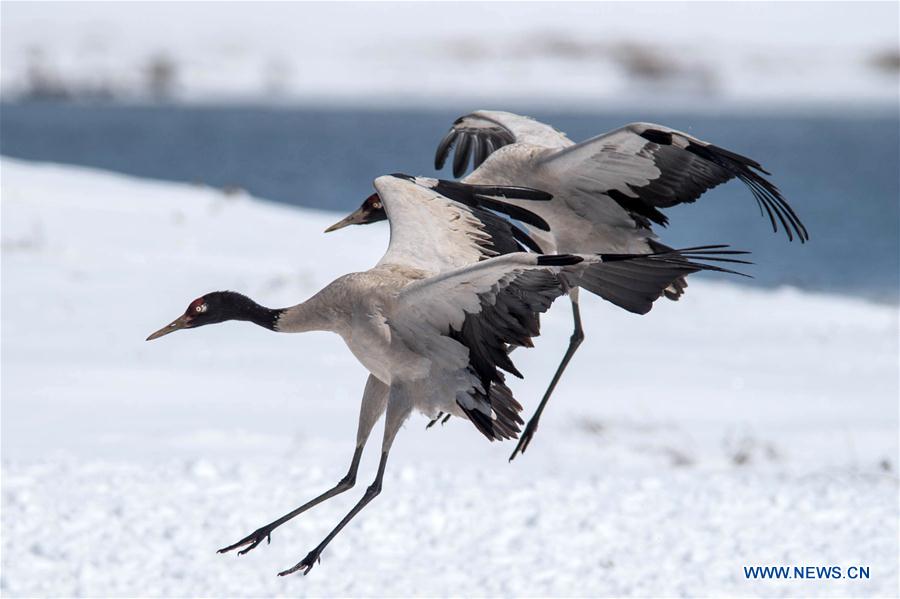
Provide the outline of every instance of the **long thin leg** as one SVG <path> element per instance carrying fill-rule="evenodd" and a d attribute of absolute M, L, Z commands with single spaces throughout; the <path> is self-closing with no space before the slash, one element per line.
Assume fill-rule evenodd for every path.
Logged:
<path fill-rule="evenodd" d="M 569 292 L 573 310 L 574 330 L 570 338 L 568 348 L 550 384 L 534 414 L 528 422 L 518 441 L 517 445 L 509 458 L 510 462 L 520 453 L 524 453 L 531 441 L 538 427 L 539 420 L 557 384 L 571 359 L 584 339 L 577 293 L 577 288 Z"/>
<path fill-rule="evenodd" d="M 381 492 L 384 473 L 391 445 L 397 432 L 410 412 L 412 404 L 407 394 L 400 391 L 396 386 L 392 386 L 385 424 L 382 452 L 376 477 L 373 483 L 366 490 L 362 498 L 326 537 L 321 543 L 317 546 L 301 561 L 294 566 L 279 573 L 281 577 L 303 569 L 304 576 L 311 570 L 325 548 L 333 539 L 350 521 L 359 512 Z"/>
<path fill-rule="evenodd" d="M 370 375 L 365 388 L 361 407 L 357 434 L 356 445 L 348 473 L 332 488 L 274 521 L 258 529 L 238 542 L 218 550 L 218 553 L 225 553 L 244 546 L 238 555 L 243 555 L 256 547 L 265 539 L 270 540 L 271 531 L 297 516 L 322 502 L 348 490 L 355 485 L 357 472 L 364 447 L 373 427 L 385 409 L 388 393 L 388 387 L 376 378 Z"/>

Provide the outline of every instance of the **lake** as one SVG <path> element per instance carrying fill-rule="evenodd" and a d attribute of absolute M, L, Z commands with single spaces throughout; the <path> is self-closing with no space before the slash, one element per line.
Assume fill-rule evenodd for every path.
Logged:
<path fill-rule="evenodd" d="M 245 189 L 257 197 L 293 205 L 346 213 L 372 192 L 371 181 L 379 174 L 398 172 L 434 176 L 433 159 L 435 145 L 459 113 L 443 111 L 163 105 L 135 106 L 58 103 L 0 104 L 0 153 L 17 158 L 92 166 L 138 176 Z M 894 114 L 763 114 L 747 115 L 663 113 L 641 111 L 581 114 L 535 111 L 530 114 L 581 140 L 632 121 L 660 122 L 755 159 L 764 166 L 805 223 L 812 237 L 808 244 L 789 243 L 783 233 L 773 234 L 767 219 L 761 217 L 749 191 L 735 181 L 707 193 L 697 203 L 669 209 L 670 227 L 657 230 L 662 240 L 675 247 L 724 242 L 751 251 L 756 265 L 746 269 L 755 279 L 739 282 L 770 287 L 786 285 L 892 302 L 898 302 L 900 246 L 900 178 L 900 122 Z"/>

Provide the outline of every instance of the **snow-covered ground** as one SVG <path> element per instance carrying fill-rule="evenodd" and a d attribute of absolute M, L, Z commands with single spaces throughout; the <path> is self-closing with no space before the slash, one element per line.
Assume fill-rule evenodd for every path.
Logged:
<path fill-rule="evenodd" d="M 598 3 L 270 3 L 263 9 L 254 3 L 3 3 L 1 91 L 6 99 L 18 96 L 181 100 L 372 105 L 519 105 L 590 109 L 642 105 L 662 109 L 708 110 L 719 106 L 764 107 L 774 104 L 808 109 L 810 105 L 896 105 L 898 94 L 898 9 L 896 3 L 696 3 L 686 2 Z"/>
<path fill-rule="evenodd" d="M 321 234 L 337 215 L 293 209 L 209 188 L 140 180 L 83 169 L 2 159 L 2 592 L 4 596 L 523 595 L 634 596 L 896 596 L 898 591 L 898 324 L 896 307 L 790 290 L 762 291 L 724 282 L 695 281 L 681 303 L 661 303 L 646 318 L 626 314 L 594 298 L 583 299 L 588 338 L 563 380 L 529 452 L 509 465 L 510 444 L 489 444 L 470 424 L 456 419 L 425 432 L 425 418 L 415 415 L 397 438 L 383 493 L 332 544 L 309 576 L 276 577 L 275 573 L 298 562 L 354 503 L 375 472 L 372 447 L 363 464 L 358 488 L 296 519 L 246 557 L 214 552 L 328 487 L 347 470 L 365 373 L 338 338 L 326 334 L 276 335 L 243 322 L 209 327 L 146 343 L 144 337 L 182 312 L 191 299 L 214 289 L 238 289 L 269 305 L 287 305 L 304 298 L 340 274 L 369 267 L 381 256 L 388 234 L 384 224 Z M 562 302 L 547 315 L 537 348 L 514 354 L 527 380 L 512 383 L 527 409 L 533 408 L 567 342 L 571 316 Z M 746 580 L 743 566 L 869 566 L 869 580 Z"/>

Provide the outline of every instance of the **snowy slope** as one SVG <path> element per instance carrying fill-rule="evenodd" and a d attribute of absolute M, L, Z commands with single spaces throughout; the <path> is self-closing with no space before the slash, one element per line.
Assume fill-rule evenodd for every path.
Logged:
<path fill-rule="evenodd" d="M 375 450 L 364 458 L 359 487 L 276 530 L 271 543 L 241 558 L 214 552 L 328 487 L 347 470 L 365 373 L 338 338 L 323 333 L 279 336 L 245 323 L 231 323 L 144 342 L 146 335 L 178 315 L 195 296 L 216 289 L 238 289 L 271 306 L 294 304 L 344 272 L 371 267 L 387 245 L 384 225 L 320 234 L 338 215 L 293 209 L 206 188 L 147 181 L 83 169 L 2 159 L 2 591 L 4 596 L 514 595 L 605 595 L 897 596 L 897 307 L 789 290 L 761 291 L 726 283 L 695 282 L 682 302 L 660 304 L 646 318 L 625 314 L 592 297 L 583 300 L 587 337 L 526 455 L 508 465 L 511 444 L 490 444 L 469 424 L 458 419 L 425 432 L 425 419 L 414 415 L 397 439 L 382 495 L 337 538 L 308 578 L 273 576 L 302 558 L 353 504 L 374 473 Z M 562 302 L 547 315 L 537 348 L 514 354 L 528 380 L 512 382 L 519 400 L 533 409 L 567 341 L 571 316 Z M 744 565 L 870 566 L 869 580 L 747 581 Z"/>
<path fill-rule="evenodd" d="M 21 95 L 94 97 L 144 101 L 159 98 L 205 102 L 233 101 L 416 106 L 511 105 L 588 108 L 645 105 L 658 108 L 704 110 L 720 106 L 897 105 L 897 3 L 554 3 L 344 3 L 272 3 L 262 9 L 253 3 L 3 4 L 0 81 L 5 99 Z"/>

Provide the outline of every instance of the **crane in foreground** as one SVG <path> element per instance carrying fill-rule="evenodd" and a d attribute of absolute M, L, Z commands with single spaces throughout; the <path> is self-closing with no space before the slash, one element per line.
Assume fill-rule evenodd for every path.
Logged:
<path fill-rule="evenodd" d="M 469 420 L 489 440 L 515 438 L 521 428 L 520 406 L 507 386 L 501 370 L 520 376 L 508 355 L 512 346 L 531 346 L 531 338 L 539 334 L 539 317 L 566 288 L 562 277 L 576 274 L 581 265 L 607 262 L 611 265 L 632 262 L 654 264 L 671 280 L 702 268 L 721 269 L 692 262 L 691 257 L 704 255 L 704 251 L 667 252 L 652 256 L 586 255 L 546 255 L 519 251 L 535 244 L 528 234 L 495 211 L 543 230 L 547 224 L 523 208 L 503 203 L 513 198 L 537 204 L 550 199 L 548 195 L 528 189 L 482 187 L 395 175 L 375 179 L 376 194 L 363 203 L 375 211 L 382 210 L 391 225 L 391 238 L 386 253 L 372 270 L 341 276 L 306 301 L 283 310 L 264 307 L 243 295 L 229 291 L 210 292 L 192 301 L 183 315 L 148 337 L 151 341 L 178 330 L 241 319 L 277 332 L 331 331 L 338 334 L 370 373 L 363 392 L 355 447 L 348 472 L 334 487 L 224 549 L 222 553 L 238 549 L 244 554 L 268 539 L 274 529 L 318 504 L 353 487 L 364 446 L 375 423 L 386 414 L 377 475 L 356 505 L 312 551 L 281 575 L 310 571 L 332 539 L 380 492 L 389 453 L 400 426 L 414 409 L 433 418 L 439 411 Z"/>
<path fill-rule="evenodd" d="M 551 201 L 534 206 L 533 211 L 551 225 L 548 232 L 530 230 L 543 253 L 624 253 L 647 254 L 665 251 L 670 248 L 657 241 L 652 225 L 667 226 L 667 217 L 659 210 L 694 201 L 707 191 L 734 178 L 745 184 L 777 233 L 780 224 L 789 240 L 808 241 L 808 231 L 778 189 L 761 174 L 769 174 L 758 162 L 671 128 L 649 123 L 632 123 L 577 144 L 548 124 L 508 112 L 480 110 L 458 118 L 436 148 L 435 169 L 441 169 L 454 148 L 453 173 L 456 178 L 465 174 L 471 157 L 473 171 L 462 182 L 479 185 L 519 185 L 546 191 L 554 196 Z M 643 273 L 623 273 L 587 266 L 568 292 L 573 312 L 574 328 L 566 351 L 533 416 L 529 420 L 509 460 L 526 450 L 536 431 L 541 416 L 566 367 L 584 339 L 579 303 L 579 287 L 631 312 L 645 315 L 653 305 L 634 291 L 649 284 Z M 667 298 L 675 301 L 685 292 L 686 280 L 678 279 L 664 293 Z"/>

